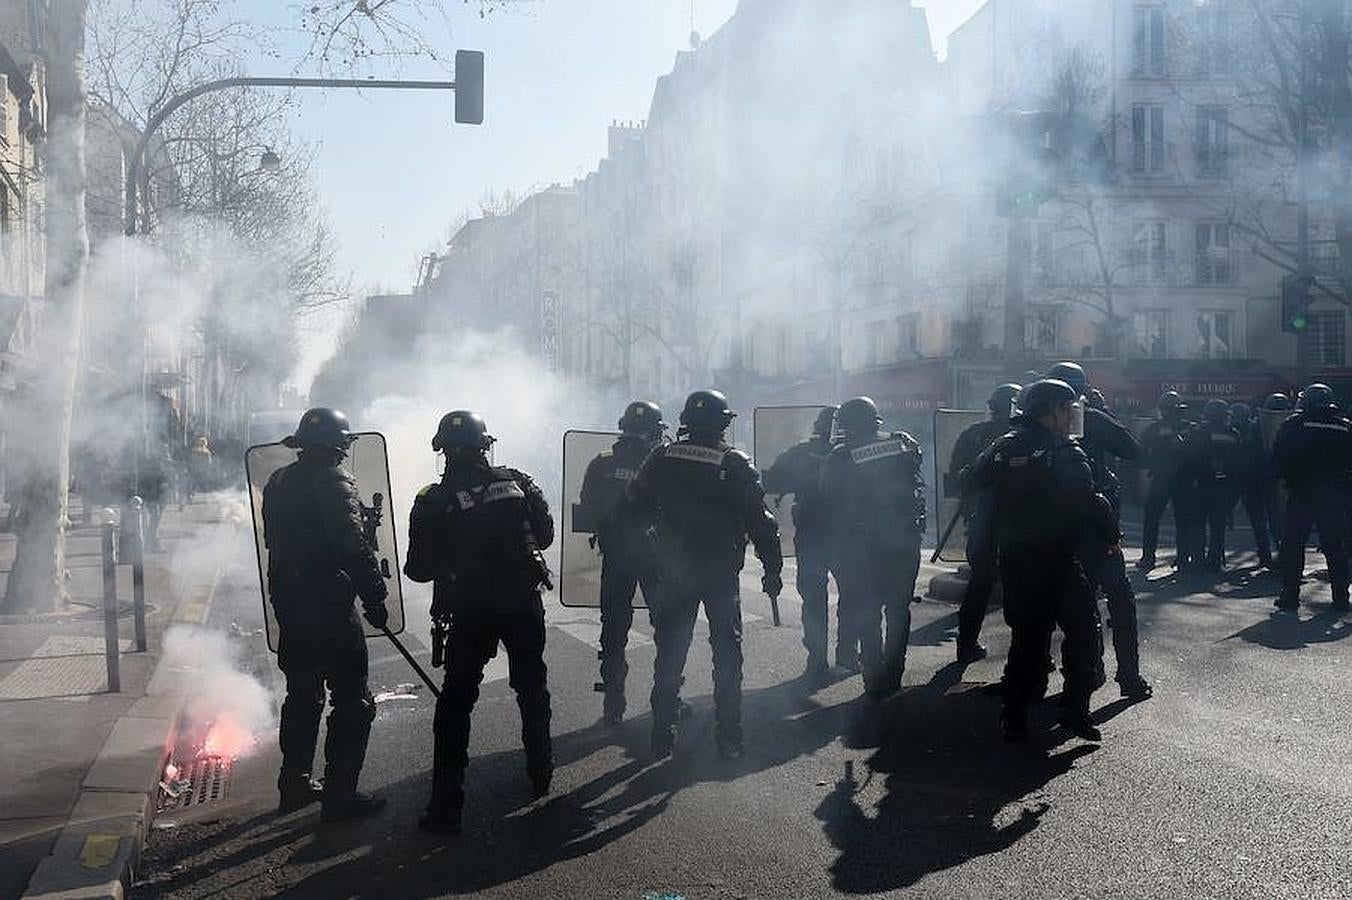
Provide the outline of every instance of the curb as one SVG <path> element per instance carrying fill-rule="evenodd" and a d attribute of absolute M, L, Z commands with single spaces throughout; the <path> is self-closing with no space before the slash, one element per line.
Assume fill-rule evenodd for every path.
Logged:
<path fill-rule="evenodd" d="M 178 737 L 179 717 L 185 698 L 176 672 L 161 655 L 144 694 L 117 721 L 82 782 L 80 796 L 49 856 L 41 861 L 31 877 L 21 900 L 121 900 L 132 883 L 156 808 L 160 776 Z M 228 561 L 220 563 L 209 581 L 179 603 L 168 624 L 203 624 Z M 238 532 L 230 538 L 228 554 L 234 553 Z"/>

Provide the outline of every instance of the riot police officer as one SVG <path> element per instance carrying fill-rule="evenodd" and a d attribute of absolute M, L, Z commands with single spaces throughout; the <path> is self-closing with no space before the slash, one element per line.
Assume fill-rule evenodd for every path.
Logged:
<path fill-rule="evenodd" d="M 1148 572 L 1155 567 L 1160 520 L 1167 505 L 1172 504 L 1176 538 L 1176 563 L 1180 568 L 1190 563 L 1191 552 L 1189 542 L 1193 526 L 1191 516 L 1191 495 L 1188 487 L 1185 446 L 1192 426 L 1183 418 L 1187 408 L 1177 391 L 1163 392 L 1158 401 L 1159 418 L 1147 427 L 1141 441 L 1144 453 L 1144 463 L 1151 476 L 1144 507 L 1143 552 L 1137 568 Z"/>
<path fill-rule="evenodd" d="M 1097 685 L 1101 662 L 1100 628 L 1093 591 L 1081 561 L 1082 532 L 1093 531 L 1111 552 L 1119 553 L 1120 531 L 1109 503 L 1095 489 L 1087 454 L 1069 437 L 1079 392 L 1060 380 L 1044 379 L 1029 386 L 1022 396 L 1013 430 L 984 451 L 974 466 L 973 485 L 992 493 L 994 530 L 1004 595 L 1004 613 L 1011 630 L 1011 643 L 1004 679 L 1002 725 L 1007 740 L 1020 740 L 1027 735 L 1027 706 L 1046 690 L 1046 654 L 1054 628 L 1059 625 L 1064 633 L 1062 648 L 1065 686 L 1058 720 L 1077 735 L 1094 742 L 1102 738 L 1089 716 L 1089 701 Z"/>
<path fill-rule="evenodd" d="M 356 791 L 376 706 L 369 688 L 367 643 L 353 601 L 360 598 L 366 619 L 379 629 L 389 620 L 384 603 L 388 590 L 365 532 L 363 514 L 355 480 L 341 467 L 352 441 L 348 419 L 335 409 L 315 408 L 303 414 L 295 432 L 283 442 L 300 451 L 296 461 L 274 473 L 263 490 L 262 517 L 268 556 L 267 586 L 279 628 L 278 665 L 286 679 L 286 696 L 281 708 L 279 737 L 283 758 L 278 780 L 281 811 L 296 810 L 321 796 L 310 776 L 327 689 L 330 704 L 322 795 L 322 818 L 332 821 L 375 813 L 385 801 Z"/>
<path fill-rule="evenodd" d="M 641 586 L 645 600 L 651 605 L 658 589 L 655 554 L 650 535 L 650 522 L 636 513 L 624 497 L 626 489 L 653 448 L 663 441 L 666 429 L 660 408 L 652 402 L 636 401 L 629 404 L 618 423 L 622 433 L 610 449 L 590 462 L 583 479 L 578 509 L 574 516 L 574 530 L 593 532 L 602 560 L 600 594 L 601 631 L 599 657 L 601 682 L 595 687 L 603 693 L 603 719 L 609 724 L 619 724 L 625 714 L 626 646 L 634 615 L 632 604 L 637 588 Z"/>
<path fill-rule="evenodd" d="M 1237 499 L 1237 478 L 1239 463 L 1240 439 L 1238 433 L 1228 423 L 1228 404 L 1219 399 L 1211 399 L 1204 405 L 1202 421 L 1191 433 L 1188 440 L 1189 470 L 1194 481 L 1197 513 L 1194 519 L 1193 545 L 1202 554 L 1203 564 L 1208 571 L 1219 573 L 1223 570 L 1225 558 L 1225 534 L 1229 517 Z"/>
<path fill-rule="evenodd" d="M 796 564 L 796 584 L 802 603 L 803 644 L 807 652 L 806 678 L 821 678 L 828 673 L 828 578 L 830 571 L 829 526 L 820 487 L 821 468 L 832 448 L 832 431 L 837 407 L 827 406 L 817 414 L 811 437 L 782 452 L 764 474 L 765 491 L 772 495 L 792 494 L 794 498 L 791 514 L 794 525 L 794 545 Z M 836 663 L 841 669 L 858 671 L 858 638 L 851 635 L 847 619 L 837 607 Z"/>
<path fill-rule="evenodd" d="M 1236 458 L 1235 486 L 1252 528 L 1260 567 L 1271 569 L 1273 565 L 1269 532 L 1270 526 L 1267 513 L 1268 466 L 1260 429 L 1250 406 L 1245 403 L 1233 403 L 1229 410 L 1229 424 L 1239 437 L 1239 448 Z"/>
<path fill-rule="evenodd" d="M 1153 694 L 1152 688 L 1139 671 L 1139 638 L 1135 595 L 1126 572 L 1125 561 L 1120 549 L 1103 540 L 1100 531 L 1085 531 L 1080 550 L 1081 559 L 1092 586 L 1103 591 L 1106 598 L 1117 668 L 1116 679 L 1123 697 L 1134 700 L 1145 700 Z M 1129 430 L 1099 403 L 1085 407 L 1083 434 L 1080 443 L 1089 461 L 1096 491 L 1107 500 L 1120 526 L 1120 483 L 1107 462 L 1108 455 L 1129 462 L 1139 456 L 1139 444 Z M 1047 377 L 1064 381 L 1083 399 L 1090 390 L 1083 368 L 1072 362 L 1063 362 L 1051 368 Z"/>
<path fill-rule="evenodd" d="M 987 655 L 986 648 L 979 643 L 979 637 L 996 579 L 996 551 L 991 519 L 993 499 L 989 493 L 975 490 L 967 476 L 980 453 L 998 438 L 1008 432 L 1014 404 L 1022 389 L 1021 385 L 1010 383 L 998 386 L 987 400 L 990 421 L 971 426 L 963 431 L 954 444 L 949 469 L 950 477 L 957 482 L 966 529 L 965 553 L 969 568 L 969 579 L 958 616 L 957 662 L 966 664 L 980 660 Z"/>
<path fill-rule="evenodd" d="M 434 717 L 434 758 L 432 795 L 419 827 L 442 834 L 460 831 L 471 717 L 486 664 L 496 655 L 499 642 L 505 647 L 521 717 L 527 771 L 535 798 L 548 794 L 553 771 L 550 729 L 551 708 L 544 657 L 545 629 L 540 587 L 549 585 L 549 574 L 541 552 L 554 541 L 554 524 L 545 498 L 532 479 L 519 470 L 491 465 L 487 454 L 494 441 L 481 417 L 474 412 L 459 410 L 442 417 L 431 446 L 446 456 L 442 481 L 427 486 L 417 495 L 411 513 L 405 574 L 418 583 L 433 582 L 434 657 L 445 657 L 446 674 Z"/>
<path fill-rule="evenodd" d="M 777 522 L 766 507 L 760 476 L 747 455 L 729 446 L 722 437 L 735 417 L 722 393 L 705 389 L 690 394 L 682 411 L 677 442 L 655 448 L 628 487 L 627 496 L 640 512 L 653 516 L 662 586 L 653 614 L 656 649 L 652 695 L 652 756 L 657 759 L 668 757 L 674 748 L 679 689 L 699 607 L 703 605 L 708 622 L 712 654 L 716 725 L 715 738 L 720 756 L 731 759 L 743 755 L 741 697 L 743 653 L 739 578 L 749 537 L 764 568 L 762 588 L 774 598 L 781 590 L 782 557 Z"/>
<path fill-rule="evenodd" d="M 865 693 L 878 700 L 899 690 L 905 666 L 911 616 L 910 609 L 919 568 L 920 546 L 926 515 L 920 445 L 906 432 L 886 433 L 880 430 L 882 420 L 873 401 L 864 396 L 843 403 L 836 419 L 843 441 L 830 454 L 823 468 L 822 487 L 832 522 L 833 557 L 839 585 L 842 613 L 850 618 L 860 639 L 862 671 Z"/>
<path fill-rule="evenodd" d="M 1303 573 L 1305 544 L 1312 526 L 1317 528 L 1328 565 L 1334 610 L 1348 610 L 1349 580 L 1345 504 L 1346 479 L 1352 460 L 1352 425 L 1339 411 L 1331 388 L 1316 382 L 1301 392 L 1296 411 L 1278 430 L 1273 452 L 1273 464 L 1276 474 L 1285 481 L 1289 493 L 1279 563 L 1283 587 L 1275 605 L 1282 611 L 1295 612 L 1299 607 L 1299 594 Z"/>

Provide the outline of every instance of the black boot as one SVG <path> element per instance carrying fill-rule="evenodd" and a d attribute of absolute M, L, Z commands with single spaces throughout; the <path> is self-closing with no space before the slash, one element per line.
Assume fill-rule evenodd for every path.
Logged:
<path fill-rule="evenodd" d="M 360 792 L 353 792 L 341 798 L 332 800 L 327 795 L 324 799 L 321 817 L 322 822 L 335 822 L 372 816 L 382 811 L 388 802 L 384 798 Z"/>
<path fill-rule="evenodd" d="M 1091 742 L 1100 742 L 1102 738 L 1101 732 L 1093 723 L 1087 711 L 1064 707 L 1058 712 L 1057 722 L 1082 739 Z"/>
<path fill-rule="evenodd" d="M 974 663 L 987 657 L 988 653 L 987 649 L 977 641 L 965 642 L 960 640 L 957 647 L 956 658 L 959 664 L 966 665 Z"/>
<path fill-rule="evenodd" d="M 1138 702 L 1150 699 L 1153 695 L 1153 688 L 1147 680 L 1138 674 L 1133 677 L 1123 677 L 1119 675 L 1118 680 L 1120 688 L 1120 693 L 1123 698 Z"/>
<path fill-rule="evenodd" d="M 284 814 L 296 811 L 320 800 L 322 796 L 322 783 L 312 778 L 307 774 L 298 778 L 288 777 L 284 779 L 279 778 L 279 793 L 280 797 L 278 812 Z"/>

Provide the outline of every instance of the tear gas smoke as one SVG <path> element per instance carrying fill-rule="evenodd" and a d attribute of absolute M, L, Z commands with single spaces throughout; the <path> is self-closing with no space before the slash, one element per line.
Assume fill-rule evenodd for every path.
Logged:
<path fill-rule="evenodd" d="M 256 749 L 258 739 L 274 729 L 273 701 L 269 693 L 258 680 L 240 668 L 240 649 L 222 634 L 198 628 L 175 626 L 166 633 L 164 644 L 164 665 L 180 676 L 185 699 L 184 715 L 192 742 L 205 754 L 235 758 L 248 755 Z"/>

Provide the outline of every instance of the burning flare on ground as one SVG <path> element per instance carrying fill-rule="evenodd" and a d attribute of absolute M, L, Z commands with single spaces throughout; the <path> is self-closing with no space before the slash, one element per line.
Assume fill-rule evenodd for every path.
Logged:
<path fill-rule="evenodd" d="M 202 741 L 199 755 L 220 757 L 234 759 L 248 755 L 257 746 L 257 737 L 229 714 L 220 716 L 211 723 Z"/>

